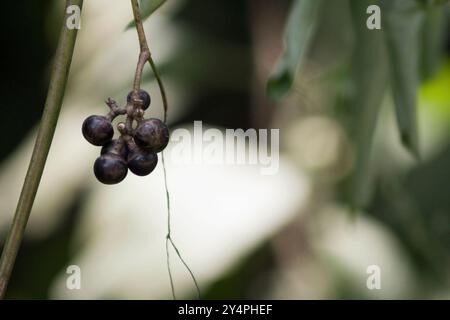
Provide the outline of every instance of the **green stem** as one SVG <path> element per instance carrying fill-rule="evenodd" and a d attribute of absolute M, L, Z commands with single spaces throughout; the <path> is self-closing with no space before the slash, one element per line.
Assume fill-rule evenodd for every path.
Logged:
<path fill-rule="evenodd" d="M 167 120 L 167 117 L 168 105 L 166 93 L 162 80 L 159 74 L 155 64 L 151 56 L 151 54 L 149 58 L 149 63 L 151 67 L 158 84 L 160 91 L 163 103 L 164 113 L 164 121 L 166 124 Z"/>
<path fill-rule="evenodd" d="M 73 54 L 77 33 L 77 29 L 72 30 L 67 28 L 66 22 L 70 15 L 66 10 L 68 6 L 77 5 L 81 9 L 84 0 L 66 0 L 65 15 L 56 53 L 48 91 L 44 109 L 39 129 L 31 159 L 20 196 L 10 231 L 7 237 L 0 261 L 0 298 L 4 298 L 6 290 L 23 237 L 43 171 L 52 141 L 57 123 L 63 99 Z"/>

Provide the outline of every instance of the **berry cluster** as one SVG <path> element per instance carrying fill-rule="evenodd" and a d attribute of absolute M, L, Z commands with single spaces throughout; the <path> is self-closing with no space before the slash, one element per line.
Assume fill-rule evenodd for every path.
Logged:
<path fill-rule="evenodd" d="M 140 90 L 138 94 L 133 91 L 128 94 L 127 99 L 127 103 L 125 107 L 119 107 L 114 100 L 108 99 L 106 102 L 111 111 L 105 116 L 93 115 L 83 121 L 82 130 L 83 135 L 87 141 L 96 146 L 102 146 L 100 157 L 97 158 L 94 164 L 94 173 L 98 180 L 105 184 L 116 184 L 122 181 L 126 176 L 129 170 L 139 176 L 145 176 L 151 173 L 157 165 L 158 159 L 157 153 L 162 151 L 167 145 L 169 141 L 169 131 L 164 122 L 156 118 L 144 119 L 144 112 L 150 105 L 151 99 L 149 94 L 145 90 Z M 125 122 L 119 122 L 116 127 L 120 133 L 120 137 L 113 140 L 114 132 L 112 122 L 118 115 L 127 115 Z"/>

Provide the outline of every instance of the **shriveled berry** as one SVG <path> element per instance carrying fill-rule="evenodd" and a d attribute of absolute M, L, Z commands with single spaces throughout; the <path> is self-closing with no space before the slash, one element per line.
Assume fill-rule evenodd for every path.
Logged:
<path fill-rule="evenodd" d="M 114 134 L 114 130 L 111 121 L 102 116 L 93 115 L 85 119 L 82 126 L 82 133 L 86 140 L 92 144 L 97 146 L 101 146 L 106 144 L 111 141 Z"/>
<path fill-rule="evenodd" d="M 124 159 L 126 159 L 128 155 L 128 148 L 124 140 L 120 139 L 116 139 L 112 140 L 101 148 L 101 155 L 107 154 L 109 153 L 117 155 L 123 158 Z"/>
<path fill-rule="evenodd" d="M 160 119 L 151 118 L 140 123 L 135 132 L 134 139 L 137 145 L 147 151 L 156 153 L 162 151 L 167 145 L 169 141 L 169 131 L 167 126 Z"/>
<path fill-rule="evenodd" d="M 128 170 L 126 162 L 124 159 L 117 155 L 109 153 L 110 154 L 105 154 L 96 159 L 94 166 L 94 173 L 98 180 L 103 183 L 108 185 L 115 184 L 119 183 L 126 177 Z"/>
<path fill-rule="evenodd" d="M 149 107 L 151 102 L 151 98 L 149 94 L 145 90 L 141 89 L 140 90 L 139 95 L 139 99 L 143 101 L 143 110 L 145 110 Z M 128 94 L 127 98 L 127 102 L 131 102 L 133 91 L 132 91 Z"/>
<path fill-rule="evenodd" d="M 158 158 L 156 153 L 141 151 L 143 150 L 136 150 L 128 155 L 128 166 L 131 172 L 139 176 L 145 176 L 151 173 L 155 168 L 158 162 Z"/>

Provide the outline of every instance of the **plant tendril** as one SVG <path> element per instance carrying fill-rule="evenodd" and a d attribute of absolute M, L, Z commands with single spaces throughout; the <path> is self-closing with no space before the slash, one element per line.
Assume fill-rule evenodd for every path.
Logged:
<path fill-rule="evenodd" d="M 163 103 L 164 115 L 164 123 L 167 123 L 168 104 L 166 92 L 163 84 L 151 55 L 147 42 L 140 14 L 139 5 L 137 0 L 131 0 L 134 18 L 140 46 L 140 52 L 138 64 L 136 70 L 134 85 L 134 97 L 138 94 L 142 77 L 144 63 L 148 61 L 157 81 Z M 166 168 L 164 157 L 164 152 L 161 152 L 161 156 L 167 205 L 167 223 L 166 248 L 166 255 L 167 267 L 173 299 L 176 300 L 176 296 L 172 272 L 170 265 L 170 259 L 169 244 L 173 249 L 184 266 L 188 271 L 195 285 L 198 297 L 200 300 L 201 294 L 199 285 L 193 272 L 182 256 L 178 248 L 175 244 L 171 236 L 171 217 L 170 196 L 168 188 Z"/>

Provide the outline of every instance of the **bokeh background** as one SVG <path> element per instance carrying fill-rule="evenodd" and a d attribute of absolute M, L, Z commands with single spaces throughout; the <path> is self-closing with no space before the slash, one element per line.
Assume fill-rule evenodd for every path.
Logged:
<path fill-rule="evenodd" d="M 146 21 L 145 26 L 151 49 L 167 88 L 170 106 L 169 127 L 192 129 L 193 120 L 201 120 L 206 128 L 280 128 L 280 169 L 275 176 L 263 176 L 256 165 L 203 165 L 167 163 L 168 181 L 173 207 L 172 236 L 198 279 L 204 299 L 243 299 L 256 298 L 293 299 L 450 298 L 450 41 L 448 24 L 449 6 L 440 6 L 429 22 L 440 30 L 433 42 L 438 44 L 431 60 L 433 66 L 422 79 L 418 95 L 419 134 L 421 158 L 416 161 L 402 145 L 399 137 L 391 94 L 386 92 L 378 119 L 370 160 L 370 187 L 367 205 L 355 208 L 349 203 L 346 191 L 354 168 L 356 149 L 351 127 L 356 113 L 350 101 L 354 94 L 349 80 L 355 32 L 349 13 L 347 0 L 325 0 L 316 34 L 290 94 L 277 104 L 266 96 L 266 83 L 283 49 L 283 32 L 292 2 L 275 0 L 230 1 L 226 0 L 171 0 Z M 89 115 L 106 113 L 105 98 L 111 97 L 122 103 L 130 90 L 138 54 L 136 31 L 124 29 L 132 17 L 129 1 L 85 0 L 80 30 L 62 112 L 36 201 L 7 295 L 11 299 L 171 299 L 165 252 L 166 214 L 164 183 L 160 164 L 152 175 L 143 179 L 130 175 L 118 186 L 103 186 L 95 180 L 91 167 L 99 151 L 84 141 L 81 134 L 81 122 Z M 4 241 L 21 189 L 45 98 L 52 58 L 59 31 L 63 1 L 26 1 L 4 2 L 2 13 L 2 69 L 0 110 L 3 114 L 0 155 L 0 244 Z M 186 270 L 171 251 L 177 297 L 195 298 L 195 288 Z M 144 87 L 153 97 L 151 115 L 162 118 L 162 104 L 150 71 L 146 69 Z M 65 285 L 68 265 L 79 265 L 82 272 L 82 290 L 68 290 Z M 366 268 L 377 264 L 381 269 L 381 290 L 368 290 Z"/>

